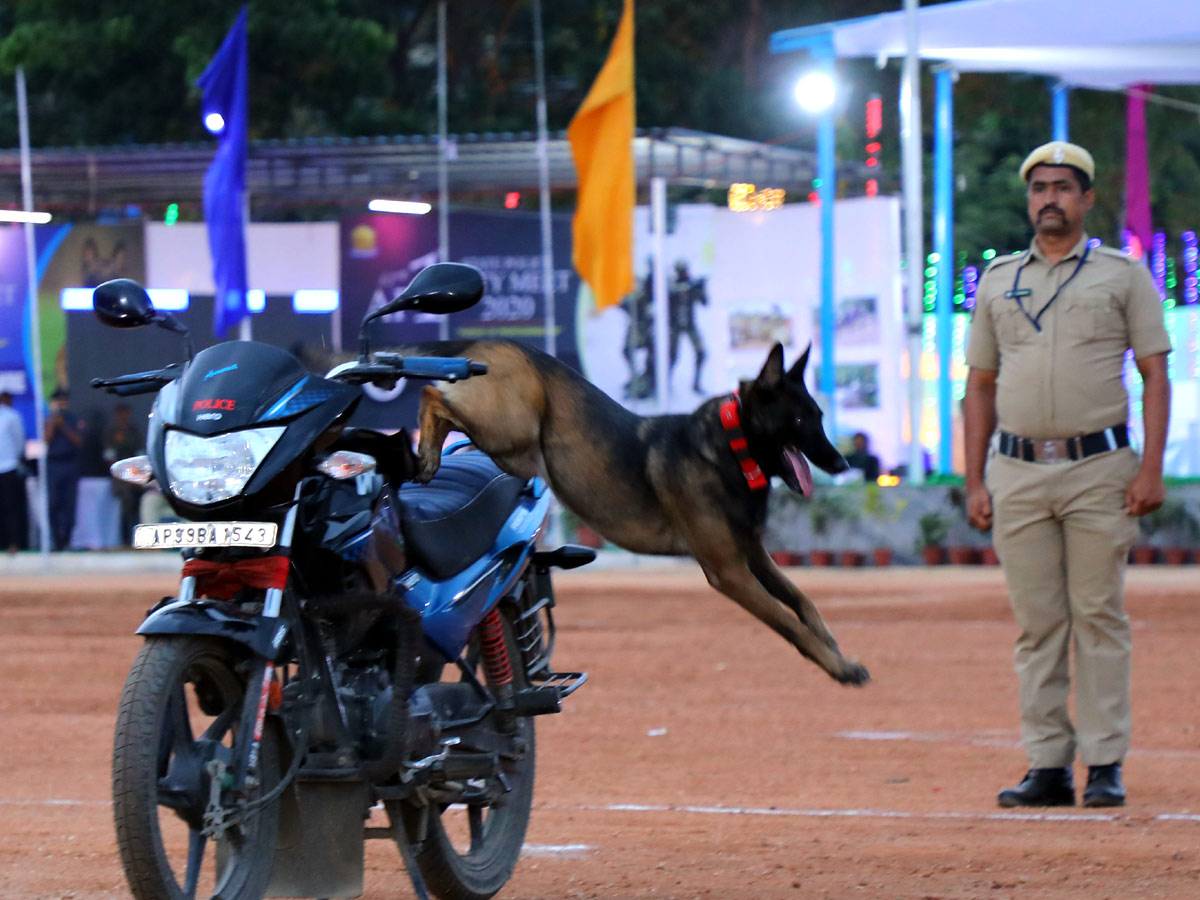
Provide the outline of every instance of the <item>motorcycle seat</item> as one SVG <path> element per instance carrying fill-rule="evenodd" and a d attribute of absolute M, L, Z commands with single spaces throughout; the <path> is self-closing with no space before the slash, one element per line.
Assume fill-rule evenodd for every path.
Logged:
<path fill-rule="evenodd" d="M 471 451 L 443 457 L 438 471 L 428 484 L 404 484 L 400 490 L 400 512 L 401 526 L 410 560 L 436 580 L 445 580 L 461 571 L 489 550 L 527 482 L 502 472 L 490 458 L 481 452 Z"/>

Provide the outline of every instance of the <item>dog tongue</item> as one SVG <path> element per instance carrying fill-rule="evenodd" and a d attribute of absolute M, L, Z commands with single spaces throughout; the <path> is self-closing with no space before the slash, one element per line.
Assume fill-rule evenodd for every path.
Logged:
<path fill-rule="evenodd" d="M 784 454 L 786 460 L 790 465 L 796 482 L 802 495 L 810 498 L 814 489 L 814 485 L 809 464 L 803 455 L 786 448 Z"/>

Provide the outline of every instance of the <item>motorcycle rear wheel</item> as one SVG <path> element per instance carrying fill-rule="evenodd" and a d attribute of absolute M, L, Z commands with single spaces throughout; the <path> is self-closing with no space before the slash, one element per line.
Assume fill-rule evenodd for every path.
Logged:
<path fill-rule="evenodd" d="M 271 875 L 279 824 L 278 801 L 248 812 L 245 807 L 278 783 L 280 775 L 279 745 L 274 728 L 265 728 L 258 763 L 260 785 L 247 791 L 248 797 L 238 810 L 245 818 L 214 839 L 203 834 L 204 810 L 209 801 L 212 777 L 203 764 L 212 758 L 235 759 L 246 692 L 246 670 L 242 657 L 227 643 L 200 637 L 148 638 L 127 677 L 116 725 L 113 758 L 113 806 L 119 852 L 130 889 L 136 900 L 188 900 L 219 895 L 224 900 L 259 900 Z"/>
<path fill-rule="evenodd" d="M 526 748 L 519 758 L 501 761 L 501 770 L 511 789 L 489 805 L 469 805 L 431 806 L 427 811 L 402 801 L 389 804 L 389 814 L 397 825 L 401 819 L 405 827 L 398 829 L 401 841 L 418 832 L 422 815 L 427 814 L 427 836 L 422 844 L 413 848 L 419 869 L 431 892 L 442 900 L 487 900 L 501 890 L 510 877 L 521 852 L 531 812 L 536 762 L 534 722 L 529 716 L 516 719 L 516 739 Z M 514 673 L 514 689 L 528 686 L 508 615 L 502 614 L 505 642 Z M 482 681 L 482 666 L 477 666 Z"/>

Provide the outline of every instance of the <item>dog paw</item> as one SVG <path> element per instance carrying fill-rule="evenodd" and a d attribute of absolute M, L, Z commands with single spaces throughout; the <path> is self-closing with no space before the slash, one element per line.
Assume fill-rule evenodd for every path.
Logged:
<path fill-rule="evenodd" d="M 838 682 L 845 685 L 862 686 L 866 685 L 870 680 L 870 674 L 867 668 L 858 662 L 847 661 L 843 665 L 841 671 L 835 677 Z"/>

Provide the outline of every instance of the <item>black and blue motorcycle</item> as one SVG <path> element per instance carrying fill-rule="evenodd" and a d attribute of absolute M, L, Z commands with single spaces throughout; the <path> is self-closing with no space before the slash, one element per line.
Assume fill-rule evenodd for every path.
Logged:
<path fill-rule="evenodd" d="M 136 548 L 181 550 L 184 560 L 178 593 L 154 606 L 137 632 L 145 638 L 121 696 L 113 753 L 113 801 L 119 853 L 136 900 L 253 900 L 265 896 L 343 898 L 362 894 L 365 839 L 395 841 L 420 898 L 429 890 L 443 900 L 484 900 L 506 884 L 521 850 L 531 808 L 535 768 L 534 717 L 555 712 L 587 675 L 553 672 L 552 569 L 585 565 L 595 554 L 582 547 L 538 548 L 551 498 L 544 482 L 510 477 L 480 452 L 451 449 L 429 485 L 406 484 L 417 466 L 408 435 L 355 429 L 348 424 L 365 382 L 393 386 L 399 378 L 454 380 L 484 375 L 487 367 L 463 358 L 416 358 L 369 351 L 370 320 L 404 309 L 447 314 L 476 304 L 484 289 L 477 269 L 442 263 L 422 271 L 403 294 L 363 319 L 361 357 L 319 378 L 283 349 L 245 340 L 218 344 L 160 370 L 93 380 L 92 385 L 121 395 L 156 392 L 144 455 L 114 463 L 114 477 L 160 489 L 180 522 L 142 524 L 135 531 Z M 187 335 L 182 323 L 154 307 L 140 284 L 116 279 L 96 288 L 93 309 L 105 324 L 121 328 L 153 324 Z"/>

